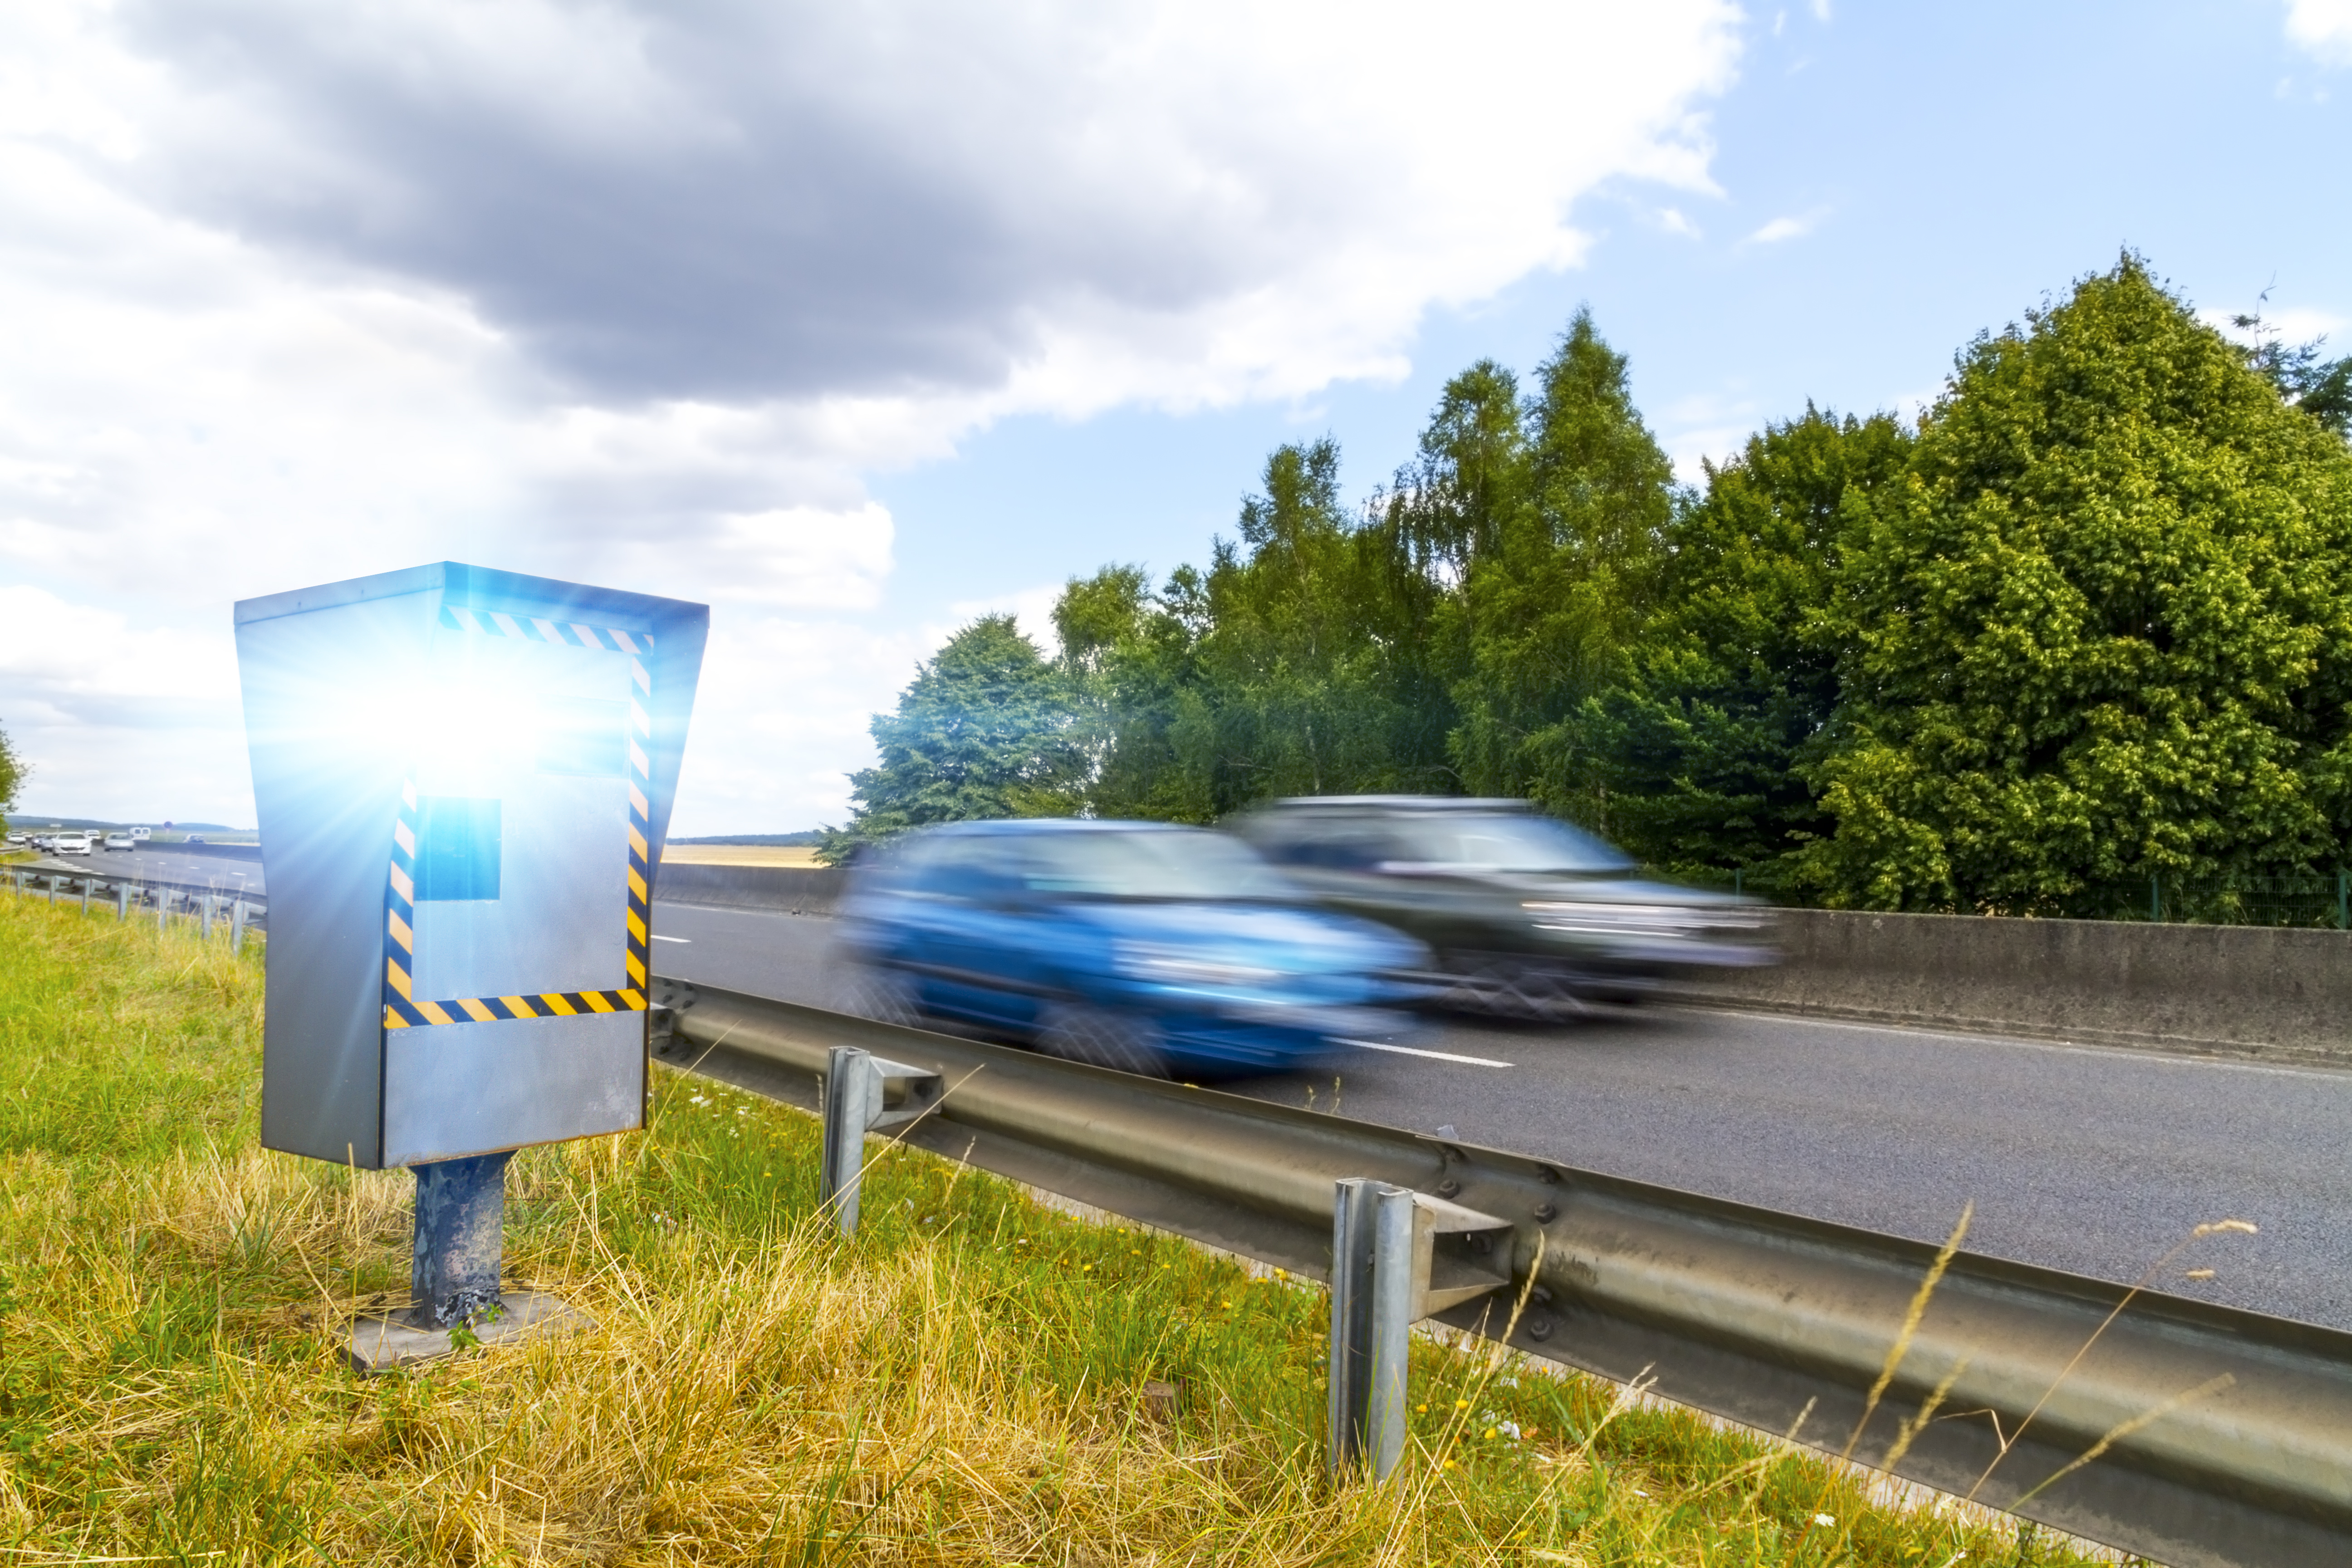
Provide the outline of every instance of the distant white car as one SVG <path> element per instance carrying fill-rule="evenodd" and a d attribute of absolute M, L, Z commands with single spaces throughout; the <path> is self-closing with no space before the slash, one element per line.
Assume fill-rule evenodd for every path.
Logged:
<path fill-rule="evenodd" d="M 144 842 L 152 837 L 152 830 L 145 826 L 133 826 L 129 831 L 130 837 L 135 842 Z"/>
<path fill-rule="evenodd" d="M 127 833 L 118 831 L 107 834 L 103 841 L 103 848 L 108 851 L 122 850 L 131 851 L 136 849 L 136 844 L 132 837 Z"/>
<path fill-rule="evenodd" d="M 55 835 L 50 847 L 52 854 L 89 856 L 92 848 L 90 837 L 87 832 L 67 831 Z"/>

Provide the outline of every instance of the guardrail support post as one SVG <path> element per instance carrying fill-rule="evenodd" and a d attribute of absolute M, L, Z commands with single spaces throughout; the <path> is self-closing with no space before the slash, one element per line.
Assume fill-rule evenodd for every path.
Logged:
<path fill-rule="evenodd" d="M 200 937 L 208 942 L 212 935 L 214 910 L 215 900 L 213 895 L 205 895 L 200 901 Z"/>
<path fill-rule="evenodd" d="M 1332 1264 L 1329 1274 L 1331 1316 L 1328 1352 L 1328 1468 L 1336 1478 L 1361 1468 L 1373 1444 L 1370 1422 L 1378 1216 L 1381 1194 L 1399 1190 L 1368 1178 L 1345 1178 L 1335 1184 Z"/>
<path fill-rule="evenodd" d="M 831 1047 L 824 1088 L 824 1126 L 820 1200 L 834 1211 L 836 1225 L 844 1237 L 856 1234 L 865 1134 L 875 1128 L 914 1121 L 939 1099 L 942 1080 L 937 1073 L 879 1058 L 856 1047 Z M 898 1090 L 898 1104 L 890 1104 L 892 1088 Z"/>
<path fill-rule="evenodd" d="M 1410 1331 L 1412 1323 L 1424 1315 L 1420 1302 L 1426 1290 L 1426 1260 L 1415 1259 L 1416 1194 L 1403 1188 L 1385 1187 L 1379 1194 L 1375 1215 L 1366 1435 L 1373 1479 L 1385 1481 L 1403 1458 L 1407 1431 Z"/>
<path fill-rule="evenodd" d="M 240 898 L 235 901 L 231 915 L 230 936 L 230 945 L 233 955 L 240 953 L 246 932 L 247 915 L 246 900 Z"/>
<path fill-rule="evenodd" d="M 54 872 L 47 876 L 47 901 L 53 907 L 56 902 L 58 878 Z"/>
<path fill-rule="evenodd" d="M 157 929 L 160 933 L 167 928 L 169 907 L 169 890 L 160 885 L 155 890 L 157 919 Z"/>
<path fill-rule="evenodd" d="M 117 882 L 115 888 L 118 919 L 119 924 L 127 919 L 130 902 L 130 883 Z"/>
<path fill-rule="evenodd" d="M 1376 1481 L 1384 1481 L 1401 1463 L 1406 1447 L 1411 1325 L 1423 1318 L 1508 1284 L 1508 1226 L 1503 1221 L 1399 1186 L 1366 1178 L 1347 1178 L 1335 1184 L 1329 1356 L 1329 1467 L 1335 1477 L 1363 1469 Z M 1492 1258 L 1499 1241 L 1504 1258 Z"/>
<path fill-rule="evenodd" d="M 85 876 L 80 881 L 80 895 L 79 907 L 81 914 L 86 917 L 89 910 L 92 879 Z"/>

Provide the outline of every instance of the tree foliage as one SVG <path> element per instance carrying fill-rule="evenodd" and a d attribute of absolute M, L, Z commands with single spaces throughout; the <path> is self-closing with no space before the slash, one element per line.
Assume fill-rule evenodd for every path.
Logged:
<path fill-rule="evenodd" d="M 5 813 L 14 808 L 18 793 L 30 770 L 11 745 L 5 731 L 0 729 L 0 829 L 5 826 Z"/>
<path fill-rule="evenodd" d="M 1431 669 L 1426 626 L 1437 590 L 1402 552 L 1396 528 L 1381 514 L 1353 515 L 1340 504 L 1338 447 L 1328 440 L 1281 447 L 1266 461 L 1262 491 L 1242 501 L 1236 541 L 1217 540 L 1207 573 L 1180 567 L 1155 595 L 1139 568 L 1117 566 L 1068 584 L 1055 611 L 1066 669 L 1103 739 L 1089 798 L 1101 814 L 1206 821 L 1265 795 L 1446 788 L 1447 690 Z"/>
<path fill-rule="evenodd" d="M 1852 539 L 1866 527 L 1873 499 L 1904 474 L 1913 442 L 1891 416 L 1843 417 L 1809 408 L 1801 418 L 1768 427 L 1724 465 L 1707 464 L 1703 495 L 1684 498 L 1666 531 L 1655 610 L 1633 643 L 1621 678 L 1587 699 L 1538 742 L 1545 776 L 1573 785 L 1600 807 L 1589 812 L 1635 853 L 1665 868 L 1748 868 L 1766 887 L 1790 881 L 1795 856 L 1835 826 L 1800 770 L 1829 726 L 1840 697 L 1837 603 Z"/>
<path fill-rule="evenodd" d="M 2305 413 L 2339 437 L 2352 437 L 2352 355 L 2330 361 L 2322 358 L 2325 336 L 2298 345 L 2288 345 L 2258 312 L 2234 315 L 2231 325 L 2251 335 L 2252 342 L 2242 351 L 2249 365 L 2272 384 L 2284 401 Z"/>
<path fill-rule="evenodd" d="M 1454 691 L 1462 715 L 1453 743 L 1465 787 L 1475 794 L 1528 795 L 1608 830 L 1606 804 L 1586 777 L 1559 769 L 1565 722 L 1586 700 L 1625 678 L 1628 652 L 1656 598 L 1675 500 L 1672 468 L 1632 403 L 1625 359 L 1602 342 L 1588 311 L 1580 311 L 1538 374 L 1538 389 L 1522 408 L 1515 464 L 1482 482 L 1496 504 L 1478 544 L 1462 562 L 1460 587 L 1444 606 L 1465 663 Z"/>
<path fill-rule="evenodd" d="M 1971 343 L 1918 426 L 1814 409 L 1768 426 L 1684 489 L 1633 401 L 1628 363 L 1580 310 L 1529 379 L 1482 360 L 1448 381 L 1409 461 L 1361 507 L 1343 501 L 1338 447 L 1328 439 L 1276 448 L 1204 569 L 1182 565 L 1158 584 L 1131 564 L 1070 580 L 1054 612 L 1062 653 L 1051 666 L 1001 616 L 960 632 L 875 729 L 883 762 L 856 778 L 861 811 L 843 842 L 950 816 L 1065 810 L 1205 822 L 1271 795 L 1419 791 L 1520 795 L 1614 837 L 1657 868 L 1702 875 L 1744 868 L 1763 886 L 1850 907 L 2095 914 L 2147 877 L 2241 879 L 2344 865 L 2352 816 L 2352 366 L 2241 320 L 2252 344 L 2224 339 L 2128 257 L 2017 326 Z"/>
<path fill-rule="evenodd" d="M 1066 680 L 1007 614 L 982 616 L 954 634 L 902 692 L 894 713 L 876 715 L 869 727 L 881 756 L 877 765 L 850 775 L 855 809 L 846 828 L 826 828 L 819 857 L 838 865 L 861 847 L 918 826 L 953 820 L 1065 814 L 1077 805 L 1088 758 Z"/>
<path fill-rule="evenodd" d="M 1904 483 L 1880 497 L 1861 544 L 1850 552 L 1832 635 L 1841 648 L 1841 700 L 1832 745 L 1806 771 L 1837 831 L 1811 848 L 1808 866 L 1831 900 L 1873 907 L 2074 911 L 2110 879 L 2164 872 L 2205 878 L 2334 865 L 2342 856 L 2352 649 L 2346 552 L 2352 541 L 2352 465 L 2342 441 L 2284 401 L 2273 384 L 2129 258 L 2025 325 L 1973 343 L 1925 425 Z"/>

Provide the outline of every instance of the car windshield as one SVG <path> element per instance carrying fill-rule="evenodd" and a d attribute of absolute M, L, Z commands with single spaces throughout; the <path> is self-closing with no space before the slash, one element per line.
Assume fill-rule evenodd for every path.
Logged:
<path fill-rule="evenodd" d="M 1589 874 L 1630 871 L 1635 863 L 1604 840 L 1556 819 L 1530 815 L 1433 815 L 1429 820 L 1412 824 L 1401 837 L 1406 856 L 1426 863 L 1465 866 L 1508 871 L 1549 871 Z"/>
<path fill-rule="evenodd" d="M 1290 892 L 1290 887 L 1249 847 L 1228 837 L 1205 831 L 1162 829 L 1145 831 L 1079 831 L 1034 835 L 1024 842 L 1024 876 L 1028 889 L 1039 892 L 1142 899 L 1209 900 L 1279 898 Z"/>

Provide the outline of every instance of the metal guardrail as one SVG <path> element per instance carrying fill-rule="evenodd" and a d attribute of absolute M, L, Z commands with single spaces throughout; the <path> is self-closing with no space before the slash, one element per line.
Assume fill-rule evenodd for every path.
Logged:
<path fill-rule="evenodd" d="M 148 878 L 100 875 L 37 863 L 0 866 L 0 884 L 21 897 L 44 894 L 49 903 L 77 899 L 85 913 L 91 908 L 94 896 L 101 911 L 110 903 L 119 921 L 152 910 L 160 921 L 183 916 L 195 921 L 208 939 L 216 915 L 228 925 L 233 948 L 240 948 L 247 928 L 267 930 L 267 894 Z"/>
<path fill-rule="evenodd" d="M 105 889 L 120 884 L 143 889 L 167 889 L 175 892 L 242 899 L 249 904 L 266 907 L 268 899 L 266 888 L 161 875 L 107 870 L 105 861 L 94 859 L 87 868 L 46 858 L 0 865 L 0 879 L 13 883 L 18 876 L 46 880 L 56 878 L 61 885 L 87 880 Z"/>
<path fill-rule="evenodd" d="M 1507 1268 L 1515 1288 L 1439 1312 L 1438 1320 L 1759 1428 L 1811 1443 L 1854 1460 L 2181 1568 L 2296 1568 L 2352 1563 L 2352 1334 L 1961 1252 L 1952 1257 L 1906 1340 L 1905 1322 L 1938 1255 L 1933 1247 L 1461 1143 L 659 977 L 653 1024 L 664 1057 L 815 1111 L 831 1048 L 846 1045 L 940 1075 L 942 1091 L 927 1114 L 898 1130 L 903 1141 L 1190 1237 L 1318 1278 L 1328 1278 L 1336 1182 L 1371 1177 L 1509 1220 L 1507 1247 L 1469 1234 L 1433 1259 L 1432 1289 Z"/>

